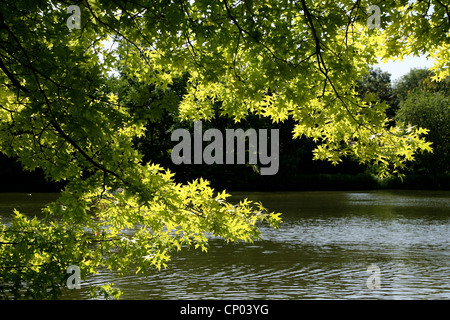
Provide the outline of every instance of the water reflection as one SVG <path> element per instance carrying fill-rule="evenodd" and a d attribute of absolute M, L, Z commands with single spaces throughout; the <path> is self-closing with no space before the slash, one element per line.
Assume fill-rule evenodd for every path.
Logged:
<path fill-rule="evenodd" d="M 119 277 L 109 272 L 104 271 L 82 283 L 82 289 L 66 293 L 65 299 L 87 299 L 89 284 L 113 282 L 125 292 L 124 299 L 450 299 L 450 192 L 377 191 L 373 192 L 242 193 L 233 195 L 236 201 L 245 197 L 262 202 L 270 209 L 284 213 L 284 222 L 279 230 L 262 227 L 264 240 L 253 243 L 226 244 L 219 240 L 212 240 L 207 254 L 195 251 L 182 251 L 174 254 L 168 269 L 144 277 L 133 274 Z M 380 269 L 381 289 L 371 289 L 367 288 L 367 266 L 376 264 Z M 0 210 L 6 208 L 6 199 L 2 199 Z"/>

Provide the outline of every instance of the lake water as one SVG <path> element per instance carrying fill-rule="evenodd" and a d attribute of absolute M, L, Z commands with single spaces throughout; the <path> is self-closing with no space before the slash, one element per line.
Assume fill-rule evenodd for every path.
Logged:
<path fill-rule="evenodd" d="M 245 197 L 263 202 L 270 210 L 282 212 L 284 221 L 279 230 L 263 227 L 263 240 L 252 243 L 227 244 L 217 238 L 211 241 L 208 253 L 192 250 L 184 250 L 174 254 L 168 268 L 145 277 L 133 274 L 119 277 L 112 273 L 104 271 L 82 282 L 82 288 L 65 294 L 64 299 L 87 299 L 89 284 L 113 282 L 125 293 L 122 299 L 450 299 L 450 192 L 422 191 L 374 191 L 370 192 L 329 192 L 233 193 L 233 200 L 237 201 Z M 7 216 L 14 207 L 24 212 L 32 213 L 39 211 L 39 206 L 52 199 L 55 195 L 34 194 L 30 196 L 22 195 L 0 194 L 0 215 Z M 368 272 L 369 266 L 380 273 Z"/>

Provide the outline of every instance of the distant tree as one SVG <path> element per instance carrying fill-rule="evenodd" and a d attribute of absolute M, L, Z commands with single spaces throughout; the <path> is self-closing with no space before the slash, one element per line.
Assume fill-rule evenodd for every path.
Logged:
<path fill-rule="evenodd" d="M 421 89 L 422 83 L 427 79 L 431 79 L 432 74 L 433 74 L 431 70 L 422 68 L 414 68 L 416 69 L 411 69 L 409 73 L 403 76 L 398 80 L 394 82 L 394 89 L 398 99 L 398 104 L 402 101 L 406 100 L 409 94 L 413 93 L 416 90 Z"/>
<path fill-rule="evenodd" d="M 375 69 L 371 68 L 368 74 L 358 81 L 356 89 L 359 95 L 364 98 L 372 94 L 376 101 L 377 100 L 385 102 L 390 106 L 386 110 L 386 116 L 390 119 L 394 119 L 396 111 L 398 107 L 398 103 L 395 92 L 391 84 L 391 74 L 385 71 L 383 71 L 379 68 Z"/>
<path fill-rule="evenodd" d="M 450 96 L 450 77 L 447 77 L 441 81 L 437 81 L 433 80 L 434 73 L 430 73 L 428 77 L 424 79 L 420 82 L 420 89 L 426 92 L 440 92 L 448 96 Z"/>
<path fill-rule="evenodd" d="M 391 84 L 391 74 L 378 68 L 375 69 L 371 68 L 367 74 L 362 79 L 357 82 L 357 91 L 361 96 L 365 96 L 368 93 L 374 93 L 377 100 L 389 102 L 392 98 L 393 90 Z"/>
<path fill-rule="evenodd" d="M 408 126 L 414 126 L 429 129 L 428 140 L 433 143 L 433 153 L 428 152 L 417 155 L 417 161 L 412 164 L 410 168 L 416 171 L 421 171 L 435 175 L 445 174 L 450 172 L 450 96 L 441 91 L 435 92 L 428 92 L 419 89 L 409 94 L 405 100 L 400 103 L 400 107 L 396 119 Z"/>

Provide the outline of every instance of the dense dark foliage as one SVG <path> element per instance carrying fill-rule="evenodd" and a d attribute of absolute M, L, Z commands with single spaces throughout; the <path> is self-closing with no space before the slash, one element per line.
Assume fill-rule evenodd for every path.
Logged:
<path fill-rule="evenodd" d="M 409 165 L 404 179 L 393 177 L 380 181 L 371 174 L 369 168 L 350 158 L 335 166 L 326 161 L 317 161 L 312 159 L 312 151 L 317 146 L 311 138 L 292 139 L 294 121 L 288 120 L 282 123 L 272 123 L 269 119 L 251 115 L 237 124 L 230 118 L 216 116 L 213 120 L 203 123 L 203 132 L 209 128 L 217 128 L 223 132 L 227 129 L 238 128 L 247 129 L 276 128 L 280 130 L 280 170 L 275 176 L 261 176 L 256 165 L 208 165 L 204 164 L 178 165 L 173 164 L 170 157 L 170 151 L 176 143 L 171 141 L 171 134 L 174 129 L 182 127 L 187 129 L 192 133 L 193 129 L 192 124 L 180 122 L 177 117 L 178 104 L 184 92 L 187 76 L 176 80 L 166 92 L 151 86 L 145 86 L 132 80 L 121 78 L 112 78 L 109 84 L 113 90 L 118 93 L 120 98 L 133 112 L 147 114 L 146 136 L 135 140 L 136 147 L 144 154 L 144 162 L 152 161 L 158 163 L 176 173 L 176 181 L 186 182 L 199 177 L 209 180 L 214 187 L 235 190 L 279 191 L 286 190 L 345 190 L 387 188 L 426 189 L 446 189 L 450 188 L 449 169 L 450 164 L 449 127 L 450 123 L 449 106 L 450 81 L 433 82 L 431 71 L 424 69 L 414 69 L 392 85 L 389 73 L 377 69 L 371 69 L 368 75 L 359 81 L 357 91 L 360 95 L 373 94 L 375 98 L 389 104 L 386 113 L 393 122 L 402 121 L 429 129 L 428 140 L 434 143 L 434 152 L 418 155 L 417 159 Z M 0 191 L 34 191 L 51 192 L 58 191 L 63 184 L 48 183 L 40 171 L 24 172 L 15 160 L 0 156 L 0 177 L 4 182 Z"/>

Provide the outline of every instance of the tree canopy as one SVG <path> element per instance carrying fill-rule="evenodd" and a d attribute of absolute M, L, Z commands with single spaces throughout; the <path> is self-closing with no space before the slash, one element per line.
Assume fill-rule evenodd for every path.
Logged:
<path fill-rule="evenodd" d="M 25 294 L 34 297 L 59 294 L 67 266 L 78 265 L 84 277 L 102 267 L 125 272 L 131 269 L 141 272 L 167 264 L 170 251 L 185 246 L 207 249 L 208 236 L 217 236 L 229 241 L 258 239 L 260 221 L 276 227 L 280 221 L 279 214 L 267 212 L 261 204 L 247 201 L 234 205 L 227 201 L 228 193 L 213 190 L 206 181 L 199 179 L 186 184 L 175 183 L 171 172 L 152 161 L 145 161 L 132 142 L 144 134 L 149 117 L 172 104 L 152 105 L 150 99 L 124 104 L 107 83 L 107 76 L 119 72 L 136 81 L 153 85 L 165 93 L 176 78 L 188 77 L 177 108 L 178 115 L 186 121 L 211 119 L 215 114 L 231 117 L 237 122 L 251 115 L 266 117 L 275 122 L 294 120 L 293 138 L 307 136 L 318 142 L 313 158 L 338 163 L 343 157 L 352 156 L 375 167 L 380 176 L 397 173 L 414 154 L 432 148 L 425 139 L 426 129 L 404 125 L 389 126 L 385 111 L 388 106 L 371 95 L 360 96 L 356 90 L 357 83 L 378 59 L 401 59 L 407 55 L 428 54 L 434 58 L 435 80 L 444 79 L 449 73 L 449 5 L 439 0 L 402 2 L 393 0 L 380 2 L 380 28 L 368 28 L 370 1 L 254 0 L 133 1 L 121 0 L 42 1 L 4 0 L 0 5 L 0 151 L 11 157 L 17 157 L 26 170 L 42 169 L 50 180 L 68 182 L 58 200 L 44 208 L 45 217 L 30 219 L 18 212 L 0 228 L 1 292 L 6 296 L 20 297 L 23 283 L 27 283 Z M 67 12 L 70 5 L 81 9 Z"/>

